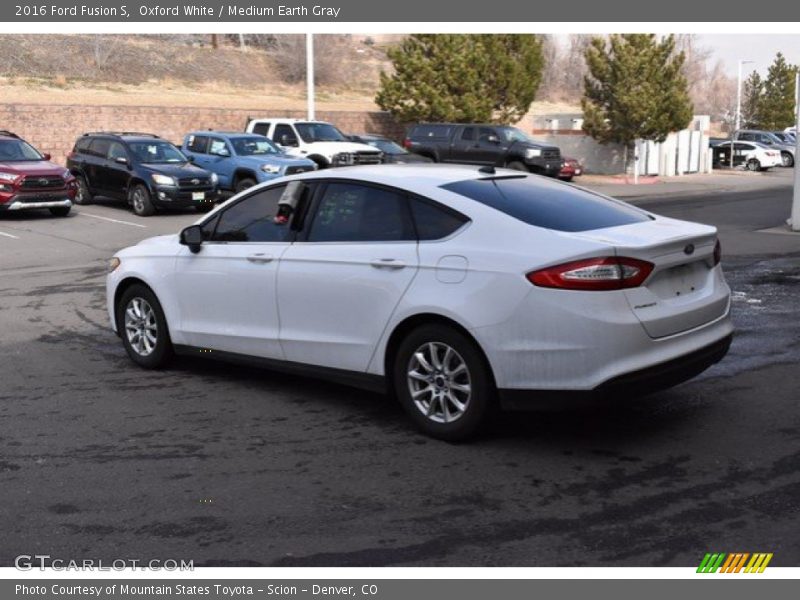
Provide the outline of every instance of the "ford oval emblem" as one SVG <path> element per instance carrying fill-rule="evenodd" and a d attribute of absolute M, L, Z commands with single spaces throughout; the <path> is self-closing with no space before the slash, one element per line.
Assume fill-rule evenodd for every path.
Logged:
<path fill-rule="evenodd" d="M 687 244 L 684 248 L 684 253 L 687 255 L 692 255 L 695 250 L 695 246 L 692 244 Z"/>

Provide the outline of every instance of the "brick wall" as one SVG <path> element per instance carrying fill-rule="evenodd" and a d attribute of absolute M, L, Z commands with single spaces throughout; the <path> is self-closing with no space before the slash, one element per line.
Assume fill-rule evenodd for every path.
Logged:
<path fill-rule="evenodd" d="M 63 164 L 77 137 L 86 132 L 107 130 L 120 131 L 136 131 L 154 133 L 175 143 L 181 143 L 185 133 L 193 130 L 208 129 L 242 131 L 249 117 L 305 117 L 305 111 L 265 111 L 261 109 L 222 109 L 195 107 L 49 105 L 24 104 L 0 104 L 0 128 L 12 131 L 29 141 L 41 151 L 51 153 L 54 161 Z M 317 111 L 317 119 L 331 122 L 346 133 L 379 133 L 400 141 L 405 129 L 387 113 L 356 111 Z"/>

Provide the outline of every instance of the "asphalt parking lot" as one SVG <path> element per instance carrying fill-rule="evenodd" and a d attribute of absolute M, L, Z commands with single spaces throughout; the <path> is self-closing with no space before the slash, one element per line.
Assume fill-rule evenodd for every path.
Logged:
<path fill-rule="evenodd" d="M 199 217 L 190 212 L 139 219 L 120 205 L 104 202 L 75 209 L 68 219 L 33 214 L 0 216 L 0 543 L 0 566 L 10 566 L 18 554 L 44 554 L 64 558 L 194 559 L 195 565 L 370 566 L 510 565 L 529 566 L 696 565 L 706 551 L 774 552 L 773 566 L 800 563 L 800 414 L 797 389 L 800 349 L 800 236 L 760 231 L 779 225 L 788 216 L 792 193 L 787 186 L 739 193 L 708 193 L 642 200 L 641 205 L 660 214 L 715 224 L 720 228 L 726 273 L 734 293 L 733 315 L 738 331 L 729 356 L 694 381 L 639 401 L 565 412 L 501 416 L 479 441 L 453 446 L 416 434 L 398 407 L 381 396 L 312 380 L 212 362 L 178 361 L 166 371 L 144 372 L 130 362 L 106 320 L 104 290 L 106 260 L 118 249 L 149 236 L 175 232 Z"/>

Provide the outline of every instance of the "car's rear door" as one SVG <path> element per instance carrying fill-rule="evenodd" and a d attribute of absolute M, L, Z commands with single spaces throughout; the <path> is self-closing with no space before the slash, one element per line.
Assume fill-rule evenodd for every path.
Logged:
<path fill-rule="evenodd" d="M 87 158 L 84 170 L 89 180 L 89 185 L 95 194 L 106 195 L 110 195 L 110 180 L 108 170 L 108 160 L 107 158 L 111 142 L 108 138 L 94 138 L 89 146 Z"/>
<path fill-rule="evenodd" d="M 418 264 L 417 241 L 405 192 L 356 182 L 331 180 L 320 185 L 310 213 L 306 220 L 305 233 L 282 255 L 278 275 L 278 307 L 280 319 L 280 342 L 287 360 L 346 370 L 364 371 L 393 312 L 417 272 Z"/>

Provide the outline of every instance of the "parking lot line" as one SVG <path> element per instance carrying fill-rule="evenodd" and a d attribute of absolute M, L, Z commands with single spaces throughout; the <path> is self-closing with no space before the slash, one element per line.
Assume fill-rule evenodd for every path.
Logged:
<path fill-rule="evenodd" d="M 1 236 L 13 239 L 20 239 L 19 237 L 8 233 L 2 232 L 0 232 L 0 236 Z"/>
<path fill-rule="evenodd" d="M 142 228 L 147 228 L 147 226 L 142 224 L 135 223 L 127 221 L 110 218 L 81 211 L 76 214 L 89 217 L 115 223 Z"/>

